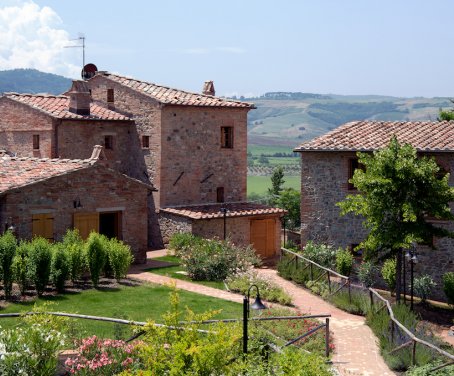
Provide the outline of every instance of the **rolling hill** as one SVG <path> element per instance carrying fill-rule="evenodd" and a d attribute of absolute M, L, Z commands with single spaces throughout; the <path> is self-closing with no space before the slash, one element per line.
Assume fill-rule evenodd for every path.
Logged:
<path fill-rule="evenodd" d="M 61 94 L 70 88 L 71 84 L 71 79 L 61 76 L 53 74 L 41 72 L 34 69 L 16 69 L 10 70 L 0 71 L 0 93 L 10 92 L 25 93 L 29 93 L 34 94 L 38 93 Z"/>

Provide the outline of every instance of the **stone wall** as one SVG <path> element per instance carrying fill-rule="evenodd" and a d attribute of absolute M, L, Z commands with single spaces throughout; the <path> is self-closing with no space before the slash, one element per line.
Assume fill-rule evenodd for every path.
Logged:
<path fill-rule="evenodd" d="M 16 156 L 46 158 L 54 157 L 54 127 L 52 118 L 41 111 L 35 110 L 26 105 L 17 102 L 3 96 L 0 100 L 0 148 L 12 153 L 16 153 Z M 39 135 L 40 141 L 39 150 L 33 150 L 33 135 Z"/>
<path fill-rule="evenodd" d="M 250 243 L 250 227 L 249 218 L 245 217 L 233 218 L 226 217 L 226 237 L 230 238 L 235 245 L 248 246 Z M 193 221 L 193 234 L 206 238 L 214 238 L 223 239 L 224 233 L 224 221 L 222 217 L 218 219 L 198 220 Z"/>
<path fill-rule="evenodd" d="M 192 233 L 192 220 L 187 218 L 162 212 L 158 216 L 159 226 L 161 230 L 161 236 L 164 244 L 168 244 L 170 239 L 174 234 L 179 233 Z"/>
<path fill-rule="evenodd" d="M 356 191 L 348 190 L 349 160 L 356 157 L 354 153 L 332 152 L 302 152 L 301 188 L 301 240 L 303 245 L 309 240 L 325 243 L 344 248 L 358 244 L 367 236 L 367 231 L 362 227 L 363 218 L 351 214 L 341 217 L 336 203 L 345 199 L 347 194 L 355 194 Z M 454 239 L 444 238 L 434 240 L 436 251 L 426 246 L 418 246 L 418 256 L 420 261 L 415 267 L 415 276 L 429 273 L 438 285 L 433 298 L 445 300 L 442 288 L 442 275 L 447 272 L 454 272 Z M 432 154 L 436 159 L 438 164 L 450 173 L 450 185 L 454 187 L 454 155 L 442 154 Z M 454 223 L 450 222 L 435 221 L 436 226 L 445 226 L 454 231 Z"/>
<path fill-rule="evenodd" d="M 66 230 L 73 227 L 73 213 L 87 213 L 117 211 L 121 211 L 121 225 L 122 239 L 132 247 L 136 263 L 142 263 L 146 261 L 147 242 L 147 210 L 146 203 L 148 188 L 144 185 L 127 178 L 118 173 L 101 166 L 94 166 L 49 179 L 8 192 L 0 209 L 1 213 L 0 218 L 11 218 L 19 238 L 30 239 L 32 235 L 32 214 L 53 214 L 54 222 L 53 228 L 55 240 L 61 240 Z M 83 207 L 75 209 L 73 203 L 77 198 Z"/>

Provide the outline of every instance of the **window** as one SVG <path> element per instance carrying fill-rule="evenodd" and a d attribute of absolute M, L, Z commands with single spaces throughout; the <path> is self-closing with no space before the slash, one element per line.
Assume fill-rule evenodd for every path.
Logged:
<path fill-rule="evenodd" d="M 147 148 L 148 150 L 149 146 L 150 136 L 142 136 L 142 148 Z"/>
<path fill-rule="evenodd" d="M 107 89 L 107 102 L 109 103 L 113 103 L 114 101 L 114 89 Z"/>
<path fill-rule="evenodd" d="M 54 238 L 53 233 L 53 223 L 54 221 L 53 214 L 33 214 L 32 217 L 32 237 L 43 237 L 52 242 Z"/>
<path fill-rule="evenodd" d="M 218 187 L 216 190 L 217 198 L 217 202 L 219 203 L 223 203 L 224 201 L 224 187 Z"/>
<path fill-rule="evenodd" d="M 33 149 L 35 150 L 39 150 L 40 148 L 40 140 L 39 135 L 33 135 Z"/>
<path fill-rule="evenodd" d="M 107 135 L 105 136 L 104 137 L 104 145 L 105 149 L 113 149 L 113 136 L 111 135 Z"/>
<path fill-rule="evenodd" d="M 233 148 L 233 127 L 221 127 L 221 147 L 224 148 Z"/>
<path fill-rule="evenodd" d="M 353 159 L 349 159 L 348 179 L 348 190 L 356 190 L 355 186 L 351 183 L 350 184 L 350 179 L 352 179 L 354 174 L 355 170 L 359 168 L 359 169 L 364 170 L 364 168 L 365 166 L 359 163 L 357 158 L 351 158 Z"/>

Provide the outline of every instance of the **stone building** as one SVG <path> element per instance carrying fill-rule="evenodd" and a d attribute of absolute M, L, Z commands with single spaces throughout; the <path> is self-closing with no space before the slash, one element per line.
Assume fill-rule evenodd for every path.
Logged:
<path fill-rule="evenodd" d="M 150 237 L 155 248 L 167 242 L 171 234 L 184 228 L 188 230 L 187 223 L 191 221 L 190 230 L 197 234 L 223 238 L 224 218 L 219 209 L 226 209 L 226 232 L 234 242 L 246 245 L 252 243 L 261 255 L 266 257 L 274 255 L 280 250 L 280 217 L 284 214 L 283 210 L 264 207 L 246 202 L 247 168 L 247 112 L 255 107 L 251 104 L 216 97 L 213 81 L 206 81 L 202 93 L 191 93 L 105 72 L 99 72 L 87 82 L 94 101 L 134 119 L 141 146 L 140 150 L 144 164 L 141 176 L 147 178 L 157 190 L 153 195 L 154 201 L 150 206 Z"/>
<path fill-rule="evenodd" d="M 15 234 L 20 238 L 30 239 L 34 236 L 41 236 L 51 240 L 60 240 L 68 228 L 77 228 L 83 238 L 87 237 L 90 231 L 94 230 L 107 236 L 121 239 L 131 246 L 136 262 L 146 261 L 147 241 L 147 214 L 146 203 L 148 193 L 152 190 L 151 186 L 109 168 L 101 154 L 102 146 L 96 146 L 90 159 L 81 160 L 40 158 L 30 157 L 12 157 L 3 153 L 0 159 L 0 223 L 7 228 L 13 225 Z"/>
<path fill-rule="evenodd" d="M 301 153 L 302 168 L 301 173 L 301 240 L 303 245 L 309 240 L 333 244 L 334 246 L 354 248 L 368 235 L 362 224 L 363 218 L 350 214 L 340 217 L 340 210 L 335 204 L 345 199 L 346 195 L 358 192 L 349 181 L 358 165 L 357 152 L 370 152 L 387 146 L 392 136 L 395 135 L 401 143 L 408 143 L 414 146 L 420 155 L 433 156 L 443 171 L 454 172 L 454 122 L 405 122 L 359 121 L 345 124 L 326 134 L 311 141 L 302 144 L 294 150 Z M 441 287 L 441 277 L 445 272 L 454 271 L 454 240 L 446 238 L 434 239 L 435 251 L 427 246 L 418 245 L 418 250 L 420 262 L 416 265 L 416 273 L 429 273 Z M 454 231 L 453 222 L 436 221 L 436 226 L 445 226 Z M 454 176 L 451 172 L 449 183 L 454 187 Z M 440 295 L 442 290 L 438 289 Z"/>

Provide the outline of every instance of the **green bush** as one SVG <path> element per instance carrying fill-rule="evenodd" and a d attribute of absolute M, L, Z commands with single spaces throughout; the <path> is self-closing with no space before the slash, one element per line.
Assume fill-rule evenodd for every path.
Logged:
<path fill-rule="evenodd" d="M 98 286 L 101 273 L 104 267 L 107 257 L 105 246 L 105 241 L 103 236 L 95 232 L 91 232 L 85 244 L 85 255 L 90 273 L 92 283 L 95 288 Z"/>
<path fill-rule="evenodd" d="M 73 283 L 80 279 L 82 275 L 87 269 L 87 263 L 84 250 L 84 242 L 79 233 L 78 229 L 68 229 L 63 237 L 62 242 L 64 248 L 67 254 L 70 268 L 69 272 L 70 278 Z"/>
<path fill-rule="evenodd" d="M 230 290 L 241 293 L 241 294 L 245 295 L 251 285 L 255 284 L 259 289 L 261 298 L 262 298 L 270 302 L 275 302 L 284 305 L 290 305 L 292 301 L 291 297 L 284 291 L 284 289 L 274 283 L 270 280 L 259 277 L 255 271 L 251 270 L 246 272 L 227 277 L 226 282 Z M 255 294 L 255 289 L 251 291 Z"/>
<path fill-rule="evenodd" d="M 195 238 L 194 244 L 185 248 L 185 251 L 179 254 L 182 260 L 182 265 L 186 270 L 190 278 L 194 280 L 221 281 L 227 277 L 239 272 L 243 272 L 249 269 L 253 265 L 259 264 L 260 260 L 256 255 L 254 250 L 250 247 L 245 248 L 236 246 L 228 240 L 224 241 Z"/>
<path fill-rule="evenodd" d="M 34 284 L 36 289 L 39 296 L 41 296 L 45 290 L 46 287 L 49 282 L 51 270 L 52 253 L 51 244 L 45 239 L 41 237 L 37 237 L 32 240 L 29 252 L 29 272 L 30 278 Z"/>
<path fill-rule="evenodd" d="M 134 259 L 129 246 L 125 244 L 121 241 L 113 238 L 108 241 L 108 259 L 113 275 L 118 282 L 122 278 L 126 277 L 128 270 Z"/>
<path fill-rule="evenodd" d="M 437 285 L 430 276 L 426 274 L 416 278 L 414 278 L 414 290 L 416 295 L 420 298 L 422 303 L 425 303 L 429 296 L 433 288 Z"/>
<path fill-rule="evenodd" d="M 14 280 L 18 285 L 22 296 L 24 296 L 26 291 L 30 284 L 30 274 L 28 270 L 29 266 L 29 256 L 31 247 L 31 243 L 26 241 L 21 241 L 17 248 L 15 258 L 14 256 L 12 268 L 13 272 Z"/>
<path fill-rule="evenodd" d="M 349 276 L 351 273 L 353 266 L 354 259 L 352 253 L 348 250 L 339 250 L 336 254 L 336 266 L 337 272 L 345 276 Z"/>
<path fill-rule="evenodd" d="M 454 272 L 448 272 L 443 275 L 443 286 L 444 292 L 447 298 L 449 303 L 454 305 Z"/>
<path fill-rule="evenodd" d="M 64 292 L 65 286 L 65 282 L 68 278 L 70 274 L 70 260 L 68 254 L 69 253 L 64 247 L 62 243 L 55 243 L 52 248 L 51 277 L 54 284 L 58 292 L 60 293 Z"/>
<path fill-rule="evenodd" d="M 181 255 L 180 252 L 184 252 L 186 250 L 197 246 L 197 243 L 202 241 L 203 239 L 190 233 L 176 233 L 170 238 L 169 243 L 169 248 L 173 249 L 178 257 Z"/>
<path fill-rule="evenodd" d="M 385 261 L 383 265 L 381 270 L 381 274 L 391 293 L 393 293 L 395 289 L 396 283 L 396 266 L 397 262 L 396 258 L 390 258 Z"/>
<path fill-rule="evenodd" d="M 434 376 L 452 376 L 453 372 L 453 365 L 434 371 L 431 370 L 442 365 L 444 361 L 440 361 L 432 362 L 426 364 L 422 366 L 418 366 L 412 367 L 405 373 L 405 376 L 429 376 L 427 375 Z"/>
<path fill-rule="evenodd" d="M 312 280 L 307 282 L 306 286 L 315 294 L 319 295 L 323 298 L 327 298 L 329 294 L 329 290 L 328 283 L 324 281 L 312 281 Z"/>
<path fill-rule="evenodd" d="M 278 262 L 277 266 L 278 274 L 287 280 L 291 280 L 298 284 L 305 285 L 312 279 L 317 279 L 323 271 L 314 266 L 312 269 L 312 274 L 311 276 L 310 267 L 304 261 L 299 259 L 296 263 L 290 256 L 285 256 Z"/>
<path fill-rule="evenodd" d="M 372 287 L 375 282 L 376 278 L 377 268 L 371 261 L 367 261 L 362 263 L 361 263 L 358 269 L 358 278 L 363 285 L 367 288 Z"/>
<path fill-rule="evenodd" d="M 308 241 L 302 252 L 302 255 L 307 258 L 325 267 L 332 269 L 336 266 L 336 255 L 337 251 L 330 245 L 318 244 Z"/>
<path fill-rule="evenodd" d="M 15 237 L 11 231 L 6 231 L 0 238 L 0 277 L 3 281 L 4 290 L 5 294 L 5 298 L 8 299 L 11 297 L 13 279 L 13 275 L 12 266 L 14 257 L 16 252 L 17 242 Z"/>
<path fill-rule="evenodd" d="M 365 315 L 369 312 L 370 308 L 370 300 L 369 295 L 361 291 L 353 290 L 351 292 L 351 302 L 349 297 L 348 291 L 343 290 L 329 297 L 329 301 L 339 308 L 350 313 L 360 315 Z"/>

